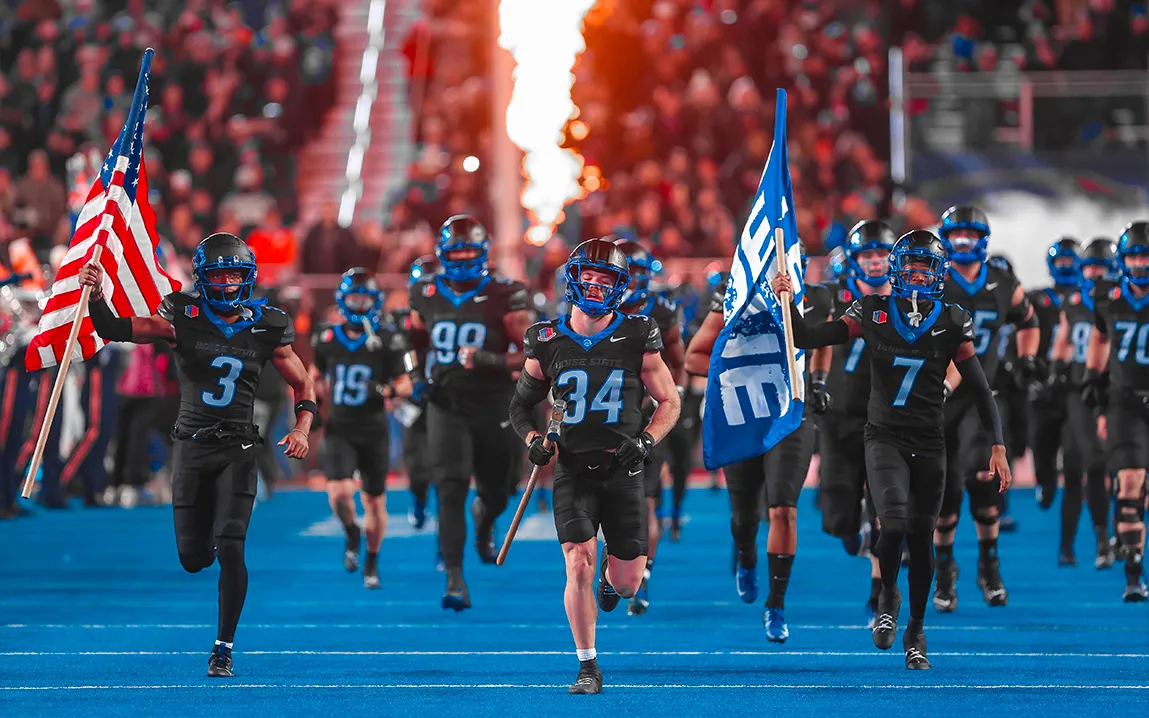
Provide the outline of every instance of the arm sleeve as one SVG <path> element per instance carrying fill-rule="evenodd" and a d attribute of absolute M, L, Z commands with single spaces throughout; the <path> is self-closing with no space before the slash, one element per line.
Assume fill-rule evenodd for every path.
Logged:
<path fill-rule="evenodd" d="M 550 389 L 549 383 L 531 376 L 527 371 L 523 371 L 520 375 L 515 392 L 512 397 L 509 409 L 509 418 L 516 433 L 524 441 L 532 431 L 539 432 L 534 422 L 534 407 L 545 399 Z"/>
<path fill-rule="evenodd" d="M 657 323 L 650 319 L 646 318 L 647 325 L 644 352 L 649 353 L 661 352 L 663 348 L 662 336 Z"/>
<path fill-rule="evenodd" d="M 982 421 L 984 427 L 992 433 L 995 445 L 1005 445 L 1001 421 L 996 402 L 980 362 L 974 355 L 958 361 L 954 364 L 962 376 L 962 383 L 971 387 L 977 402 L 977 410 Z"/>
<path fill-rule="evenodd" d="M 118 318 L 114 316 L 102 297 L 98 299 L 90 299 L 88 309 L 93 327 L 98 335 L 107 341 L 130 342 L 133 338 L 131 318 Z"/>
<path fill-rule="evenodd" d="M 795 347 L 803 349 L 812 349 L 827 346 L 847 343 L 850 339 L 850 328 L 845 321 L 839 320 L 819 323 L 812 327 L 806 323 L 796 305 L 791 303 L 791 314 Z"/>
<path fill-rule="evenodd" d="M 1019 302 L 1011 305 L 1006 314 L 1006 322 L 1013 324 L 1019 329 L 1033 328 L 1039 326 L 1037 314 L 1028 296 L 1024 292 Z M 1011 286 L 1011 293 L 1016 293 L 1018 284 L 1015 278 Z"/>

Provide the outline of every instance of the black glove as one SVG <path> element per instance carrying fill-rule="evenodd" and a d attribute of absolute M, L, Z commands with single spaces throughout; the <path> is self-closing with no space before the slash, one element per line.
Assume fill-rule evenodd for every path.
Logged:
<path fill-rule="evenodd" d="M 553 445 L 549 448 L 544 445 L 544 438 L 540 435 L 536 435 L 530 442 L 528 450 L 528 456 L 531 463 L 540 466 L 544 466 L 548 464 L 555 455 L 555 449 Z"/>
<path fill-rule="evenodd" d="M 627 467 L 632 467 L 641 463 L 650 461 L 649 454 L 655 443 L 650 433 L 644 432 L 639 437 L 626 440 L 620 444 L 616 451 L 615 456 L 620 465 Z"/>
<path fill-rule="evenodd" d="M 819 370 L 812 373 L 811 377 L 810 406 L 812 411 L 816 414 L 823 414 L 831 408 L 833 404 L 833 398 L 829 392 L 826 384 L 827 372 Z"/>
<path fill-rule="evenodd" d="M 433 392 L 433 388 L 431 384 L 424 380 L 419 380 L 414 385 L 409 399 L 411 403 L 421 408 L 425 408 L 431 399 Z"/>
<path fill-rule="evenodd" d="M 1045 390 L 1042 397 L 1052 400 L 1059 400 L 1067 393 L 1070 387 L 1070 363 L 1064 360 L 1055 360 L 1053 364 L 1048 378 L 1044 383 Z"/>
<path fill-rule="evenodd" d="M 1108 388 L 1109 378 L 1107 373 L 1103 373 L 1090 369 L 1086 369 L 1081 386 L 1081 395 L 1083 404 L 1088 408 L 1106 410 L 1108 403 Z"/>
<path fill-rule="evenodd" d="M 1014 369 L 1014 378 L 1017 388 L 1024 392 L 1028 392 L 1031 384 L 1042 380 L 1042 371 L 1039 362 L 1035 356 L 1022 356 L 1017 359 Z"/>

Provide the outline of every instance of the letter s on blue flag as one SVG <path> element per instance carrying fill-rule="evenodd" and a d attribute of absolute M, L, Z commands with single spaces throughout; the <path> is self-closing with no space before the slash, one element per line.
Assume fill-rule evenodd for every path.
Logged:
<path fill-rule="evenodd" d="M 778 273 L 780 260 L 796 280 L 793 301 L 802 308 L 803 294 L 799 241 L 795 217 L 786 138 L 786 92 L 779 89 L 777 95 L 774 141 L 749 216 L 734 257 L 724 303 L 724 324 L 711 355 L 703 423 L 703 453 L 705 468 L 712 470 L 763 454 L 798 427 L 803 417 L 803 402 L 792 401 L 791 382 L 804 382 L 805 358 L 803 351 L 797 351 L 798 377 L 788 376 L 781 306 L 770 288 L 771 279 Z M 779 226 L 783 231 L 785 247 L 776 247 L 775 230 Z"/>

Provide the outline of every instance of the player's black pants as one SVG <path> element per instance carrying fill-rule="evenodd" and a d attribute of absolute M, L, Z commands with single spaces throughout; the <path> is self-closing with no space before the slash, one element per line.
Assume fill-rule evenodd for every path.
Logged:
<path fill-rule="evenodd" d="M 964 493 L 968 490 L 970 501 L 970 511 L 975 521 L 985 524 L 994 524 L 998 512 L 1000 480 L 996 477 L 988 481 L 977 481 L 977 473 L 988 471 L 991 441 L 983 426 L 976 408 L 976 401 L 972 392 L 960 386 L 945 404 L 945 490 L 940 516 L 957 515 L 960 511 Z M 877 500 L 871 477 L 871 492 Z"/>
<path fill-rule="evenodd" d="M 466 536 L 466 499 L 473 474 L 486 522 L 491 525 L 507 506 L 510 490 L 508 478 L 514 458 L 513 441 L 520 441 L 511 428 L 505 411 L 486 413 L 454 411 L 432 404 L 427 409 L 428 439 L 439 501 L 439 533 L 440 549 L 447 569 L 461 567 Z M 509 400 L 496 405 L 505 408 Z M 487 530 L 488 525 L 475 530 Z"/>
<path fill-rule="evenodd" d="M 690 473 L 694 467 L 695 451 L 701 437 L 702 424 L 700 417 L 700 411 L 703 395 L 701 391 L 688 390 L 684 399 L 680 420 L 663 442 L 666 448 L 666 458 L 669 463 L 672 480 L 672 516 L 680 516 Z"/>
<path fill-rule="evenodd" d="M 248 579 L 244 556 L 244 543 L 255 499 L 257 485 L 256 462 L 257 436 L 250 440 L 200 441 L 188 438 L 177 438 L 174 444 L 172 486 L 176 542 L 181 564 L 189 572 L 194 573 L 210 566 L 218 556 L 220 567 L 218 640 L 232 642 L 245 599 Z"/>
<path fill-rule="evenodd" d="M 648 515 L 642 466 L 621 467 L 609 452 L 591 452 L 583 454 L 564 454 L 560 451 L 555 465 L 553 487 L 553 511 L 556 530 L 561 543 L 583 543 L 595 538 L 601 526 L 609 554 L 621 560 L 631 560 L 648 554 Z"/>
<path fill-rule="evenodd" d="M 868 424 L 865 431 L 865 460 L 870 492 L 881 527 L 881 536 L 875 549 L 881 568 L 883 587 L 891 591 L 896 587 L 902 544 L 905 538 L 911 554 L 909 577 L 911 618 L 923 620 L 934 570 L 932 536 L 942 506 L 946 485 L 946 456 L 942 451 L 928 452 L 907 449 L 897 438 L 897 434 Z"/>
<path fill-rule="evenodd" d="M 813 452 L 814 436 L 814 422 L 808 418 L 803 420 L 799 427 L 765 454 L 723 468 L 731 504 L 731 530 L 738 552 L 745 557 L 754 556 L 759 523 L 762 519 L 763 497 L 767 508 L 796 506 L 806 477 Z"/>
<path fill-rule="evenodd" d="M 417 502 L 425 504 L 432 477 L 432 473 L 428 442 L 426 411 L 409 427 L 405 428 L 403 440 L 403 461 L 408 477 L 410 490 Z"/>
<path fill-rule="evenodd" d="M 1073 425 L 1067 422 L 1068 417 L 1065 398 L 1063 395 L 1060 400 L 1052 398 L 1040 398 L 1031 405 L 1033 417 L 1032 426 L 1031 444 L 1036 483 L 1042 488 L 1047 501 L 1051 501 L 1056 492 L 1059 474 L 1058 459 L 1059 450 L 1064 446 L 1065 450 L 1064 456 L 1066 476 L 1069 476 L 1070 442 L 1066 441 L 1066 431 L 1073 431 Z M 1014 456 L 1011 448 L 1010 456 Z"/>
<path fill-rule="evenodd" d="M 1064 403 L 1067 420 L 1062 435 L 1063 457 L 1065 487 L 1061 510 L 1061 546 L 1071 548 L 1075 538 L 1083 501 L 1082 475 L 1084 475 L 1092 526 L 1108 535 L 1108 520 L 1109 496 L 1104 484 L 1107 476 L 1105 454 L 1096 432 L 1096 420 L 1094 412 L 1083 405 L 1079 391 L 1073 391 L 1067 396 Z"/>
<path fill-rule="evenodd" d="M 854 416 L 839 412 L 831 411 L 819 417 L 820 464 L 819 475 L 819 490 L 822 514 L 822 528 L 825 533 L 840 538 L 845 538 L 858 535 L 861 524 L 861 507 L 866 480 L 864 429 L 866 422 L 865 416 Z"/>

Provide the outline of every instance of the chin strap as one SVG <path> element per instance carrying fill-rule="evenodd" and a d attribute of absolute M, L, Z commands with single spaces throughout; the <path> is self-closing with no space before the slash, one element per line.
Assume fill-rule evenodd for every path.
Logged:
<path fill-rule="evenodd" d="M 918 291 L 914 290 L 911 295 L 912 312 L 907 315 L 907 319 L 912 327 L 919 327 L 922 317 L 918 307 Z"/>

